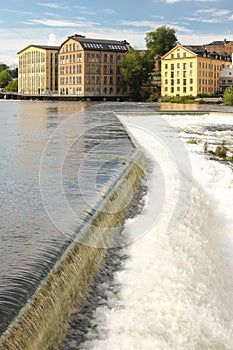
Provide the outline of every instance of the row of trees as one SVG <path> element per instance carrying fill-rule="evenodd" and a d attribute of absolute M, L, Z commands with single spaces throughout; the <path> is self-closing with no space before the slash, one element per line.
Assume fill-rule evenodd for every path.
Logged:
<path fill-rule="evenodd" d="M 18 70 L 17 68 L 11 69 L 5 64 L 4 63 L 0 63 L 0 88 L 1 88 L 7 91 L 17 91 L 18 87 L 18 79 L 17 81 L 18 74 Z"/>

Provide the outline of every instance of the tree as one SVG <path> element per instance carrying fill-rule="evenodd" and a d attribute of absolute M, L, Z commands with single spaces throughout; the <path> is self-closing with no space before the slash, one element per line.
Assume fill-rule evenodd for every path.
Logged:
<path fill-rule="evenodd" d="M 0 72 L 5 71 L 3 70 L 8 70 L 9 68 L 6 64 L 2 63 L 0 63 Z"/>
<path fill-rule="evenodd" d="M 224 92 L 223 98 L 225 99 L 223 100 L 225 105 L 232 106 L 233 104 L 233 87 L 227 87 Z"/>
<path fill-rule="evenodd" d="M 150 78 L 150 76 L 154 62 L 148 54 L 140 55 L 139 51 L 131 48 L 126 55 L 120 65 L 120 69 L 122 77 L 121 83 L 121 87 L 124 92 L 130 94 L 132 98 L 137 99 L 141 99 L 142 93 L 142 87 Z"/>
<path fill-rule="evenodd" d="M 5 90 L 7 91 L 14 92 L 18 92 L 18 79 L 14 79 L 16 80 L 13 80 L 10 82 L 9 83 L 6 87 Z"/>
<path fill-rule="evenodd" d="M 11 80 L 11 76 L 9 72 L 6 70 L 2 70 L 0 73 L 0 87 L 4 88 L 5 87 L 6 87 Z"/>
<path fill-rule="evenodd" d="M 176 45 L 178 42 L 174 29 L 169 27 L 163 26 L 161 26 L 156 30 L 152 32 L 148 32 L 145 39 L 146 41 L 146 46 L 151 55 L 153 55 L 159 62 L 159 68 L 160 66 L 161 56 L 162 56 Z"/>

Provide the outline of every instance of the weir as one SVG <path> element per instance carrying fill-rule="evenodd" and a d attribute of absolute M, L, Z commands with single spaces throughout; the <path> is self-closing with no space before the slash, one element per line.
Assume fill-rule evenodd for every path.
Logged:
<path fill-rule="evenodd" d="M 147 160 L 143 153 L 139 150 L 135 149 L 134 153 L 128 160 L 116 179 L 114 187 L 110 189 L 89 220 L 77 234 L 78 238 L 73 240 L 61 257 L 56 263 L 47 276 L 40 284 L 33 295 L 11 323 L 0 339 L 0 350 L 43 350 L 54 349 L 64 339 L 72 313 L 80 310 L 84 298 L 89 286 L 108 250 L 112 243 L 119 233 L 134 194 L 138 187 L 147 165 Z"/>

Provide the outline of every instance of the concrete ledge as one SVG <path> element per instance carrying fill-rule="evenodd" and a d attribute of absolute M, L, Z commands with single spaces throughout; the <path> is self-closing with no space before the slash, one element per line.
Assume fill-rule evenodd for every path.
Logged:
<path fill-rule="evenodd" d="M 119 231 L 117 228 L 123 223 L 130 204 L 129 198 L 135 193 L 144 174 L 144 170 L 147 164 L 147 160 L 142 152 L 136 150 L 134 155 L 129 160 L 121 174 L 119 174 L 116 185 L 108 194 L 102 203 L 96 210 L 92 218 L 85 226 L 81 232 L 77 232 L 77 239 L 72 242 L 50 272 L 46 279 L 43 280 L 33 296 L 21 310 L 19 314 L 0 338 L 0 350 L 45 350 L 54 349 L 64 339 L 72 313 L 80 309 L 89 286 L 92 280 L 99 268 L 106 254 L 108 248 L 116 235 Z"/>

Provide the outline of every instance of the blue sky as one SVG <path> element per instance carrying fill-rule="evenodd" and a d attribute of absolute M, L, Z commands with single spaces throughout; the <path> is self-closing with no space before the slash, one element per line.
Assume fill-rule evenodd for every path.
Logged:
<path fill-rule="evenodd" d="M 60 45 L 69 36 L 76 33 L 90 37 L 122 40 L 126 39 L 134 47 L 140 49 L 145 48 L 145 36 L 147 32 L 154 31 L 160 26 L 164 25 L 174 28 L 179 41 L 183 44 L 201 44 L 208 43 L 214 40 L 233 40 L 233 0 L 144 0 L 140 1 L 126 0 L 53 0 L 8 0 L 1 4 L 0 21 L 0 62 L 12 64 L 17 62 L 17 52 L 30 44 L 39 44 Z"/>

